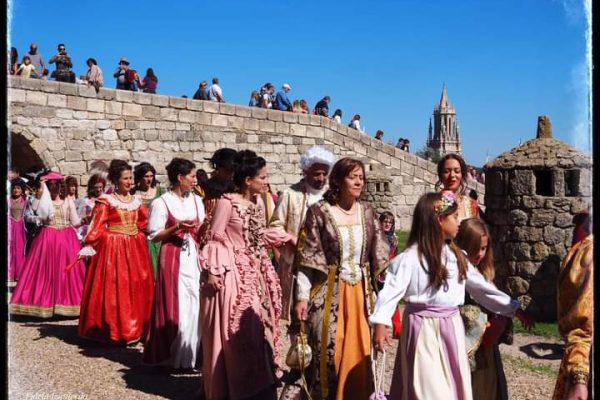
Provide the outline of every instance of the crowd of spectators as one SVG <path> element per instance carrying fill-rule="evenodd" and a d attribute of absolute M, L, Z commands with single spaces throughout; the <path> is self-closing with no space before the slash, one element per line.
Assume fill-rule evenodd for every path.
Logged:
<path fill-rule="evenodd" d="M 38 51 L 37 43 L 31 43 L 29 51 L 19 63 L 18 50 L 12 46 L 9 54 L 7 70 L 9 75 L 17 75 L 25 79 L 46 79 L 64 82 L 86 84 L 94 87 L 97 93 L 105 84 L 102 70 L 94 58 L 88 58 L 86 62 L 88 69 L 85 75 L 80 75 L 78 80 L 73 70 L 73 62 L 66 50 L 66 46 L 62 43 L 58 45 L 57 53 L 48 60 L 48 64 L 54 64 L 56 69 L 49 74 L 43 58 Z M 317 115 L 330 118 L 342 125 L 342 110 L 337 108 L 330 117 L 329 106 L 331 102 L 331 97 L 326 95 L 317 102 L 311 112 L 307 101 L 303 99 L 290 100 L 288 96 L 292 89 L 289 83 L 284 83 L 279 91 L 275 92 L 275 86 L 268 81 L 258 90 L 253 90 L 250 95 L 249 106 L 283 111 Z M 157 94 L 158 79 L 152 68 L 148 68 L 143 79 L 135 68 L 130 67 L 130 61 L 125 57 L 121 57 L 113 75 L 116 84 L 115 88 L 121 90 L 138 91 L 153 94 Z M 209 88 L 207 81 L 201 81 L 192 99 L 225 103 L 223 91 L 219 83 L 219 77 L 214 77 Z M 355 114 L 347 126 L 365 134 L 365 129 L 361 125 L 361 114 Z M 408 139 L 401 138 L 396 146 L 408 151 Z M 379 140 L 383 140 L 383 131 L 379 130 L 374 137 Z"/>

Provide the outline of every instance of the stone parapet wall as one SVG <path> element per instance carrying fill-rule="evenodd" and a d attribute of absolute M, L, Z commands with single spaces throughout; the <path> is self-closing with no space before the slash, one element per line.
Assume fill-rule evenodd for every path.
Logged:
<path fill-rule="evenodd" d="M 164 166 L 175 156 L 192 159 L 199 168 L 209 169 L 206 159 L 218 148 L 251 149 L 268 159 L 270 169 L 270 181 L 274 190 L 283 190 L 300 178 L 297 163 L 302 152 L 312 145 L 321 145 L 340 157 L 347 156 L 361 158 L 367 165 L 367 177 L 370 183 L 380 182 L 384 185 L 368 187 L 366 197 L 373 200 L 378 210 L 389 209 L 396 215 L 398 229 L 409 229 L 413 208 L 421 194 L 433 190 L 437 180 L 435 164 L 377 140 L 325 117 L 174 97 L 102 88 L 97 94 L 92 87 L 59 82 L 8 77 L 8 128 L 12 135 L 21 137 L 20 143 L 27 143 L 48 167 L 58 169 L 62 174 L 76 176 L 82 185 L 87 184 L 89 166 L 94 160 L 120 158 L 136 163 L 146 161 L 155 165 L 160 182 L 167 182 Z M 483 185 L 472 182 L 482 200 L 485 189 Z"/>

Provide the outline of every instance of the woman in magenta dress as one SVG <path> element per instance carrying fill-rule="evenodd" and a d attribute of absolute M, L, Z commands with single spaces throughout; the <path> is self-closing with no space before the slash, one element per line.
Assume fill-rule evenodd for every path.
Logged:
<path fill-rule="evenodd" d="M 26 203 L 25 194 L 25 183 L 20 179 L 13 179 L 11 182 L 11 197 L 9 201 L 9 207 L 10 211 L 9 220 L 9 252 L 10 258 L 8 272 L 8 281 L 12 284 L 16 282 L 20 277 L 25 260 L 25 248 L 26 234 L 24 222 L 24 215 Z"/>
<path fill-rule="evenodd" d="M 199 357 L 200 341 L 199 311 L 200 299 L 200 268 L 198 256 L 198 229 L 204 218 L 204 206 L 201 198 L 192 192 L 196 184 L 196 169 L 193 162 L 180 158 L 174 158 L 166 167 L 172 189 L 152 202 L 148 230 L 148 238 L 156 242 L 161 242 L 159 264 L 149 337 L 144 344 L 144 362 L 153 365 L 168 365 L 174 368 L 193 369 Z"/>
<path fill-rule="evenodd" d="M 265 210 L 259 195 L 267 191 L 267 170 L 265 160 L 251 151 L 242 151 L 237 154 L 233 182 L 236 190 L 222 196 L 217 202 L 208 234 L 209 240 L 201 253 L 201 262 L 203 266 L 200 308 L 200 322 L 202 334 L 203 362 L 202 373 L 206 398 L 210 400 L 219 399 L 276 399 L 276 382 L 280 373 L 280 342 L 279 321 L 281 313 L 281 290 L 278 278 L 269 258 L 266 246 L 280 246 L 296 239 L 278 229 L 266 229 Z"/>
<path fill-rule="evenodd" d="M 145 234 L 148 221 L 148 211 L 138 198 L 129 193 L 133 184 L 131 165 L 122 160 L 112 160 L 109 167 L 109 178 L 117 190 L 110 195 L 104 194 L 99 197 L 93 210 L 92 221 L 84 241 L 86 247 L 80 252 L 81 256 L 92 255 L 86 276 L 79 323 L 79 336 L 102 342 L 125 344 L 136 342 L 143 338 L 148 327 L 153 296 L 154 285 Z"/>
<path fill-rule="evenodd" d="M 33 240 L 20 277 L 11 300 L 10 311 L 14 314 L 29 315 L 45 318 L 57 315 L 78 317 L 85 273 L 85 268 L 83 262 L 76 262 L 80 246 L 75 229 L 80 223 L 74 203 L 60 197 L 61 182 L 64 178 L 59 172 L 49 172 L 41 178 L 43 191 L 37 209 L 36 223 L 42 226 Z"/>

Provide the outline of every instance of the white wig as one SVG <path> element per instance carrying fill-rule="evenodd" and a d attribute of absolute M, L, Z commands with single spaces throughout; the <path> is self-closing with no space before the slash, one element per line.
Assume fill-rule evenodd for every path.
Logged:
<path fill-rule="evenodd" d="M 315 164 L 322 164 L 326 165 L 331 169 L 336 160 L 334 154 L 327 150 L 319 146 L 313 146 L 305 151 L 301 157 L 299 162 L 299 166 L 302 171 L 306 172 L 309 168 Z"/>

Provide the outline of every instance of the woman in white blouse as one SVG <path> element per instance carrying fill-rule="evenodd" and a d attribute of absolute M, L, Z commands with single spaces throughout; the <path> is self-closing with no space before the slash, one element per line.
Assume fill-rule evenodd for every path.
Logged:
<path fill-rule="evenodd" d="M 389 258 L 389 244 L 380 226 L 376 213 L 370 204 L 359 200 L 365 185 L 365 172 L 363 164 L 358 160 L 344 157 L 333 166 L 329 179 L 329 188 L 321 201 L 309 207 L 304 226 L 300 234 L 296 257 L 298 271 L 295 313 L 298 320 L 307 320 L 310 329 L 309 340 L 314 356 L 306 375 L 311 396 L 316 399 L 366 399 L 372 391 L 369 356 L 371 352 L 371 339 L 367 318 L 374 305 L 376 278 L 387 265 Z"/>
<path fill-rule="evenodd" d="M 174 368 L 190 369 L 195 367 L 200 347 L 199 309 L 200 305 L 200 267 L 198 259 L 198 228 L 204 219 L 205 214 L 202 199 L 191 191 L 196 186 L 196 167 L 191 161 L 176 157 L 165 167 L 172 189 L 152 202 L 148 227 L 149 239 L 161 243 L 158 272 L 151 321 L 149 336 L 144 345 L 144 362 L 153 365 L 168 365 Z"/>
<path fill-rule="evenodd" d="M 520 308 L 519 302 L 512 299 L 489 282 L 468 262 L 465 255 L 452 241 L 458 230 L 458 206 L 455 195 L 450 191 L 439 193 L 428 193 L 422 196 L 416 205 L 406 250 L 394 259 L 387 271 L 383 290 L 379 294 L 374 312 L 368 320 L 375 326 L 374 335 L 375 347 L 381 352 L 386 344 L 391 344 L 387 328 L 392 326 L 391 319 L 399 301 L 403 298 L 406 303 L 403 319 L 404 325 L 400 340 L 390 392 L 390 398 L 407 400 L 412 399 L 444 400 L 449 399 L 472 400 L 470 376 L 463 323 L 457 307 L 464 303 L 465 289 L 480 304 L 489 310 L 510 317 L 516 315 L 527 328 L 532 324 L 528 317 Z"/>

